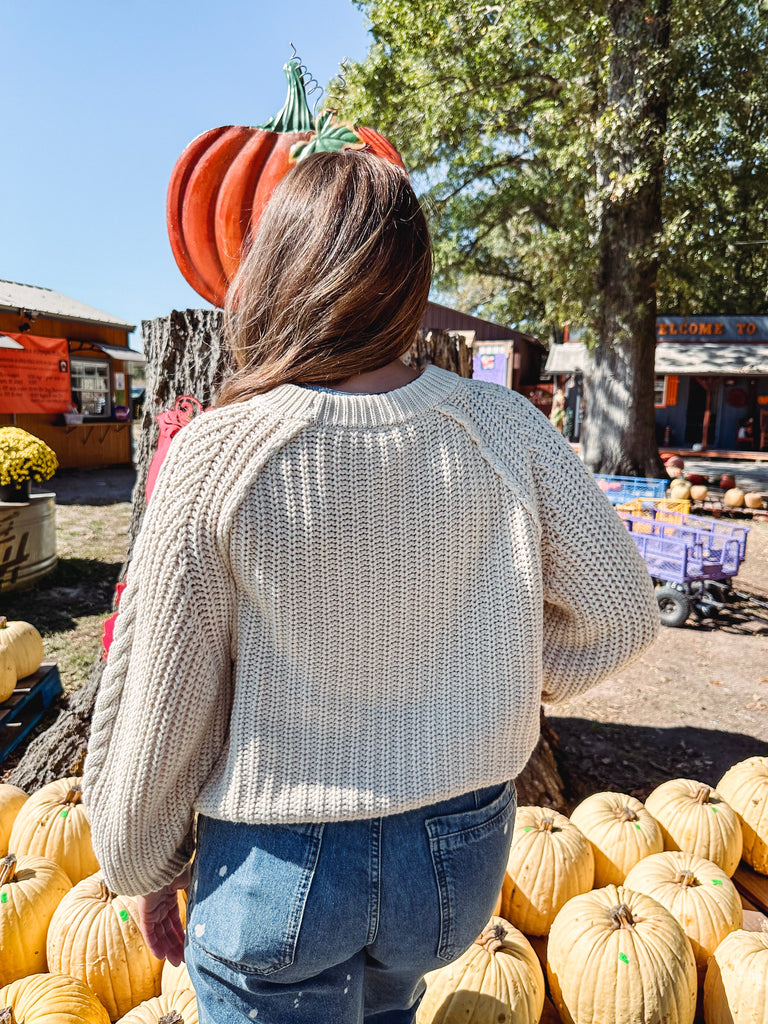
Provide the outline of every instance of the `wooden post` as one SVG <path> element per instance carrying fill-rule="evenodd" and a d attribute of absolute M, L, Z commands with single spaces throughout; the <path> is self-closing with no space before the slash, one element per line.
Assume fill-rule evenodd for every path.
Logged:
<path fill-rule="evenodd" d="M 696 377 L 695 379 L 705 391 L 706 396 L 701 441 L 702 450 L 707 450 L 708 444 L 712 398 L 713 382 L 713 378 L 705 377 Z"/>

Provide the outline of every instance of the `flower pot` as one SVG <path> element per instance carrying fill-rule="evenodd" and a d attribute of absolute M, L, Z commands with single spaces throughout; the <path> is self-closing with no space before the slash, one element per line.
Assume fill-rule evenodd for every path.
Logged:
<path fill-rule="evenodd" d="M 0 485 L 0 502 L 11 503 L 28 503 L 30 495 L 30 481 L 28 479 L 18 483 L 14 482 L 4 485 Z"/>

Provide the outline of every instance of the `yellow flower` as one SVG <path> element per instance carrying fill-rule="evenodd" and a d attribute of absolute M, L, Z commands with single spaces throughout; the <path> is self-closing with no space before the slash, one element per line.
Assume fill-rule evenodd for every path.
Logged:
<path fill-rule="evenodd" d="M 53 450 L 40 439 L 20 428 L 14 427 L 0 427 L 0 485 L 4 486 L 12 483 L 19 484 L 31 479 L 40 482 L 50 479 L 58 467 L 58 460 Z"/>

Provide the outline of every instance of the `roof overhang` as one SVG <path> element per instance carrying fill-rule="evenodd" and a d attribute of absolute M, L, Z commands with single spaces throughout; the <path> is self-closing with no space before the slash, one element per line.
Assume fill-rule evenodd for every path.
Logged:
<path fill-rule="evenodd" d="M 109 356 L 113 359 L 126 362 L 141 363 L 146 363 L 146 358 L 144 354 L 129 348 L 120 346 L 114 346 L 97 342 L 90 342 L 91 345 L 99 349 Z"/>
<path fill-rule="evenodd" d="M 657 343 L 655 357 L 655 373 L 662 375 L 727 376 L 768 376 L 768 344 L 708 343 Z M 589 358 L 586 346 L 578 341 L 552 346 L 542 373 L 549 375 L 568 374 L 584 370 Z"/>

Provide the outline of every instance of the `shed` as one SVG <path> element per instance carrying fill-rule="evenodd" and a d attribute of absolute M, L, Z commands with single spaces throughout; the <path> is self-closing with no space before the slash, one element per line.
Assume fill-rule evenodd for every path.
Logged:
<path fill-rule="evenodd" d="M 768 451 L 768 317 L 746 315 L 738 317 L 701 316 L 688 318 L 665 316 L 657 317 L 657 342 L 655 356 L 656 418 L 658 443 L 671 447 L 725 450 Z M 585 345 L 577 340 L 551 347 L 543 373 L 556 377 L 581 375 L 589 356 Z"/>
<path fill-rule="evenodd" d="M 16 425 L 43 439 L 55 452 L 62 468 L 94 468 L 109 465 L 130 464 L 132 460 L 130 379 L 132 371 L 146 362 L 143 354 L 128 347 L 128 337 L 135 325 L 51 289 L 0 279 L 0 425 Z"/>
<path fill-rule="evenodd" d="M 506 326 L 430 301 L 422 321 L 422 329 L 453 331 L 464 334 L 473 350 L 474 377 L 494 381 L 532 397 L 532 393 L 539 384 L 540 369 L 547 349 L 533 336 Z"/>

